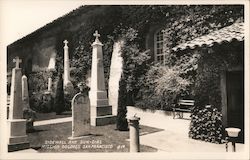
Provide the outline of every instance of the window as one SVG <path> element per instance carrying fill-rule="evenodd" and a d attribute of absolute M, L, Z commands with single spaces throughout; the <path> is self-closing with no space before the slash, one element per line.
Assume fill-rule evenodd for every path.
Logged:
<path fill-rule="evenodd" d="M 165 59 L 163 51 L 163 30 L 159 30 L 159 31 L 155 33 L 154 38 L 154 54 L 155 62 L 159 63 L 164 65 L 164 60 L 165 62 L 164 58 Z"/>

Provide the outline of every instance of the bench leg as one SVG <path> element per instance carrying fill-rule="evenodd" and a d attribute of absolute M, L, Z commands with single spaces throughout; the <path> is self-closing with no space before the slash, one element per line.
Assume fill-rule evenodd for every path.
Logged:
<path fill-rule="evenodd" d="M 180 118 L 184 119 L 183 118 L 183 112 L 180 113 Z"/>

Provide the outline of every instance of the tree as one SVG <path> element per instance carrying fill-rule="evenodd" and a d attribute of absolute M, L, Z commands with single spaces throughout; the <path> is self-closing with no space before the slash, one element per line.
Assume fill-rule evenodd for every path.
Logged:
<path fill-rule="evenodd" d="M 65 101 L 64 96 L 63 83 L 62 74 L 63 73 L 59 72 L 58 79 L 56 87 L 55 97 L 54 104 L 54 110 L 56 113 L 57 114 L 61 114 L 65 109 Z"/>
<path fill-rule="evenodd" d="M 116 125 L 117 129 L 121 131 L 125 131 L 128 130 L 128 123 L 126 117 L 127 112 L 126 105 L 127 98 L 126 94 L 127 96 L 126 89 L 126 83 L 123 77 L 124 77 L 123 74 L 119 83 L 119 94 L 118 109 Z"/>

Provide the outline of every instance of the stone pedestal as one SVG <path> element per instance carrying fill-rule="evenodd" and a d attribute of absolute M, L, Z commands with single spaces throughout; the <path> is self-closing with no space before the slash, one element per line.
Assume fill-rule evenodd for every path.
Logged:
<path fill-rule="evenodd" d="M 111 124 L 115 122 L 115 116 L 112 115 L 112 106 L 109 105 L 105 85 L 104 71 L 103 64 L 103 59 L 102 48 L 103 44 L 99 41 L 98 37 L 100 36 L 97 31 L 95 31 L 97 32 L 93 35 L 96 36 L 95 42 L 92 45 L 93 48 L 92 57 L 91 80 L 91 88 L 89 93 L 90 97 L 91 111 L 91 125 L 94 126 L 99 126 L 109 124 Z"/>
<path fill-rule="evenodd" d="M 8 150 L 10 152 L 19 150 L 28 149 L 29 147 L 28 136 L 27 138 L 26 131 L 26 120 L 24 119 L 10 119 L 6 122 L 8 122 L 9 133 Z"/>
<path fill-rule="evenodd" d="M 75 95 L 72 100 L 72 114 L 73 118 L 72 123 L 72 137 L 69 137 L 69 139 L 77 139 L 83 137 L 81 136 L 86 136 L 90 135 L 90 102 L 88 96 L 83 95 L 82 93 L 79 93 Z"/>
<path fill-rule="evenodd" d="M 12 79 L 11 92 L 10 101 L 9 114 L 9 118 L 7 122 L 8 124 L 8 152 L 13 151 L 30 148 L 29 147 L 29 143 L 27 139 L 26 130 L 26 121 L 23 117 L 23 111 L 22 90 L 22 75 L 20 67 L 19 69 L 19 64 L 21 61 L 18 57 L 13 61 L 16 62 L 16 66 L 17 67 L 12 70 Z"/>
<path fill-rule="evenodd" d="M 130 132 L 129 130 L 130 134 L 130 152 L 140 152 L 140 148 L 139 135 L 139 122 L 140 118 L 138 117 L 132 117 L 130 118 L 129 119 L 129 128 Z"/>

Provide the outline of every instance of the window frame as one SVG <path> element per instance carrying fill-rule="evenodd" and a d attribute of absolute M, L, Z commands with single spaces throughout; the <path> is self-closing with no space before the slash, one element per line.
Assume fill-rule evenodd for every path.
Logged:
<path fill-rule="evenodd" d="M 154 45 L 154 62 L 159 63 L 163 65 L 165 65 L 165 55 L 163 51 L 164 44 L 163 31 L 165 29 L 161 28 L 157 30 L 156 30 L 154 34 L 154 43 L 153 41 Z M 162 53 L 158 54 L 158 51 L 159 47 L 158 49 L 157 44 L 159 44 L 162 43 L 162 45 L 160 49 L 162 49 Z M 162 37 L 162 39 L 161 40 L 157 40 L 158 36 L 158 35 L 161 31 Z M 160 58 L 160 60 L 156 59 L 159 57 L 161 56 L 163 57 L 162 61 Z"/>

